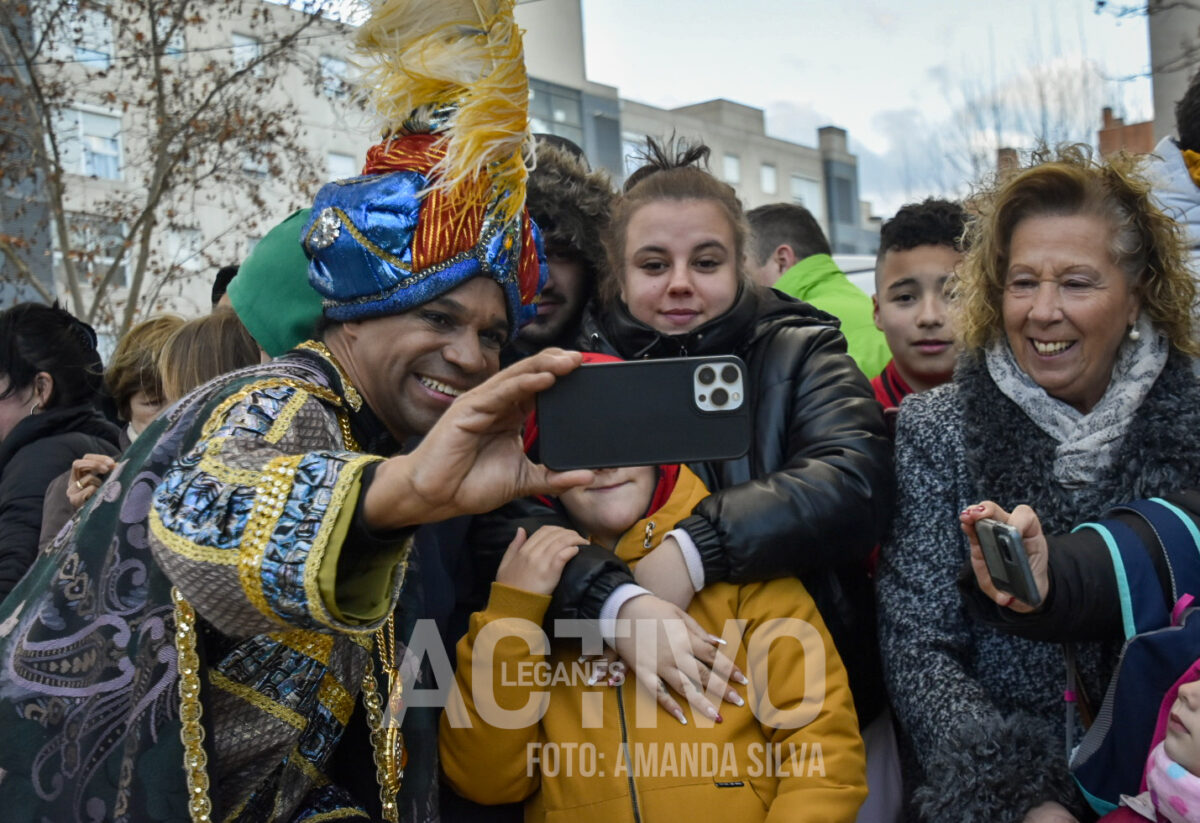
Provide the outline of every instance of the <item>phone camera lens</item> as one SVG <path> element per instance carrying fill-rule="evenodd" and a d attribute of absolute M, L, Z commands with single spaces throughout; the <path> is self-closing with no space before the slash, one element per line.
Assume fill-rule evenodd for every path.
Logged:
<path fill-rule="evenodd" d="M 1015 557 L 1013 549 L 1006 535 L 997 535 L 997 542 L 1004 560 L 1006 562 L 1011 564 L 1015 562 Z"/>
<path fill-rule="evenodd" d="M 727 391 L 722 388 L 717 388 L 712 392 L 711 401 L 714 406 L 723 406 L 728 402 L 729 396 Z"/>
<path fill-rule="evenodd" d="M 732 365 L 726 365 L 722 370 L 721 376 L 724 383 L 733 384 L 738 378 L 738 369 Z"/>
<path fill-rule="evenodd" d="M 716 380 L 716 374 L 713 368 L 705 366 L 698 371 L 698 381 L 703 385 L 710 385 Z"/>

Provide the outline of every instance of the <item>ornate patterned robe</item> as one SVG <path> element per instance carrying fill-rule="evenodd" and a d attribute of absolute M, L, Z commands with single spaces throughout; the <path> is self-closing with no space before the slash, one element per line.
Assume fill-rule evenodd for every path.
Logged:
<path fill-rule="evenodd" d="M 349 720 L 371 656 L 371 636 L 396 604 L 409 541 L 360 540 L 352 522 L 365 469 L 382 458 L 353 451 L 346 444 L 352 428 L 378 423 L 367 409 L 355 416 L 335 368 L 317 355 L 298 351 L 271 363 L 225 376 L 193 392 L 158 420 L 126 452 L 110 477 L 0 607 L 0 805 L 5 819 L 83 823 L 87 821 L 188 821 L 187 771 L 200 766 L 181 745 L 179 670 L 172 586 L 194 607 L 201 665 L 201 701 L 214 820 L 257 821 L 364 818 L 366 814 L 325 776 L 329 758 Z"/>

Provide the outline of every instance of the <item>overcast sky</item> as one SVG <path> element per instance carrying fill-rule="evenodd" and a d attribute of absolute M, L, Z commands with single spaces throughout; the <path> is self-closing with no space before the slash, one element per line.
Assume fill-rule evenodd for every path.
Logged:
<path fill-rule="evenodd" d="M 765 109 L 769 134 L 808 145 L 816 145 L 816 128 L 830 123 L 847 129 L 860 160 L 860 193 L 884 217 L 905 201 L 960 187 L 965 180 L 966 145 L 977 141 L 962 102 L 995 93 L 1009 100 L 1034 98 L 1038 76 L 1063 87 L 1071 103 L 1048 106 L 1065 121 L 1061 127 L 1095 139 L 1102 105 L 1111 105 L 1131 123 L 1153 116 L 1149 80 L 1144 77 L 1149 61 L 1145 17 L 1122 18 L 1095 11 L 1095 0 L 842 0 L 583 0 L 588 79 L 620 88 L 621 96 L 667 108 L 722 97 Z M 1029 133 L 1012 114 L 1001 125 L 1007 143 L 1020 145 Z"/>

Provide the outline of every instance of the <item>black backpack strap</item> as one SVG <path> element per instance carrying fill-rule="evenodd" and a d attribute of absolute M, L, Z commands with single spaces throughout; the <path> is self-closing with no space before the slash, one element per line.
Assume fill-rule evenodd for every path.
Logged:
<path fill-rule="evenodd" d="M 1192 519 L 1176 506 L 1160 498 L 1153 498 L 1125 504 L 1114 511 L 1124 510 L 1136 513 L 1151 527 L 1159 543 L 1168 569 L 1171 588 L 1169 604 L 1175 604 L 1185 593 L 1200 598 L 1200 532 Z"/>
<path fill-rule="evenodd" d="M 1169 625 L 1170 616 L 1154 566 L 1141 539 L 1130 527 L 1115 518 L 1081 524 L 1074 530 L 1091 529 L 1100 535 L 1110 552 L 1119 593 L 1122 618 L 1126 640 L 1140 633 Z"/>

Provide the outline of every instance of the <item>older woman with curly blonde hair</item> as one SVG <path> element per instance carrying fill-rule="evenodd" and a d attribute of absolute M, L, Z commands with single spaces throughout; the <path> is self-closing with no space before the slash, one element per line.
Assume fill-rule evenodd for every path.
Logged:
<path fill-rule="evenodd" d="M 1006 635 L 969 619 L 955 583 L 970 553 L 957 513 L 987 498 L 1008 510 L 1025 503 L 1036 509 L 1048 531 L 1066 531 L 1074 522 L 1124 501 L 1162 494 L 1200 481 L 1200 391 L 1189 357 L 1197 352 L 1190 314 L 1195 295 L 1177 228 L 1153 203 L 1134 159 L 1122 155 L 1099 163 L 1082 147 L 1067 147 L 1006 179 L 978 198 L 956 296 L 963 350 L 952 383 L 906 399 L 899 413 L 896 450 L 899 491 L 892 535 L 884 547 L 878 581 L 885 667 L 895 709 L 915 757 L 910 772 L 922 820 L 1068 822 L 1085 807 L 1067 771 L 1063 657 L 1060 648 Z M 1115 663 L 1115 649 L 1088 643 L 1073 651 L 1084 697 L 1098 704 Z"/>

